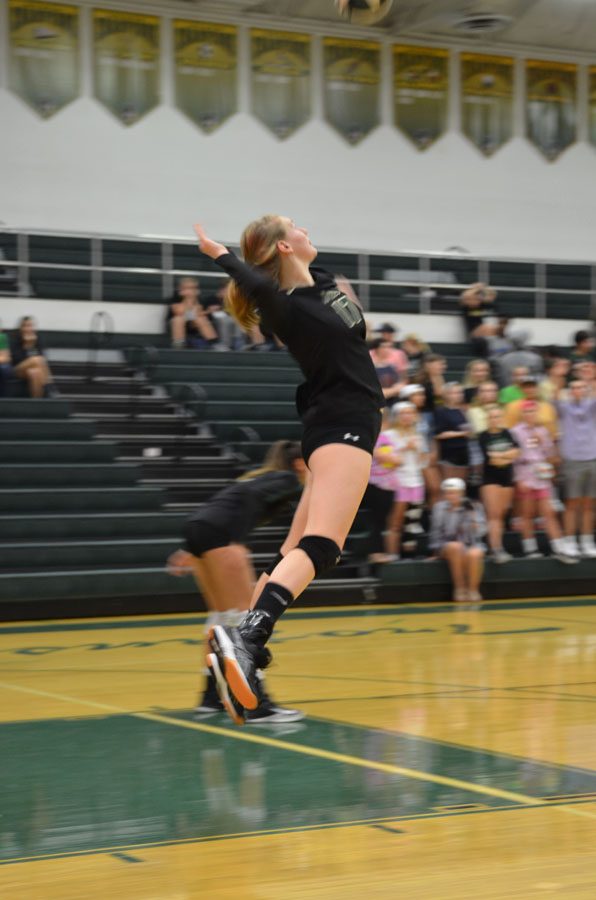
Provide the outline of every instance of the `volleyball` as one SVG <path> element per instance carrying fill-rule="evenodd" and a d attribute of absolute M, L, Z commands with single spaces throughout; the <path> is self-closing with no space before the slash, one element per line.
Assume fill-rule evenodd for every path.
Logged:
<path fill-rule="evenodd" d="M 371 25 L 381 21 L 389 12 L 393 4 L 393 0 L 335 0 L 335 6 L 340 16 L 356 24 L 363 25 Z"/>

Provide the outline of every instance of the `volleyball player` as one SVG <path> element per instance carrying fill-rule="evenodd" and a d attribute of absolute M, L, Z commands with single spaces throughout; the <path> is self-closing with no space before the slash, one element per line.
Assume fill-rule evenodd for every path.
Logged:
<path fill-rule="evenodd" d="M 300 498 L 306 472 L 299 443 L 279 440 L 269 450 L 262 467 L 248 472 L 234 483 L 221 491 L 189 518 L 185 527 L 186 547 L 173 553 L 168 560 L 168 569 L 173 576 L 192 572 L 210 611 L 206 631 L 216 625 L 236 625 L 250 607 L 254 588 L 254 572 L 246 543 L 254 528 L 274 518 L 288 502 Z M 200 718 L 225 710 L 238 725 L 246 720 L 253 724 L 295 721 L 303 717 L 302 712 L 276 706 L 265 690 L 261 673 L 257 673 L 258 707 L 245 715 L 242 709 L 238 708 L 223 685 L 219 697 L 213 675 L 209 673 L 204 693 L 195 710 L 195 717 Z"/>
<path fill-rule="evenodd" d="M 297 390 L 296 404 L 304 426 L 302 442 L 303 456 L 311 475 L 298 506 L 292 530 L 300 539 L 284 543 L 277 563 L 251 610 L 236 629 L 217 624 L 210 629 L 208 660 L 222 694 L 228 689 L 243 709 L 255 709 L 258 703 L 257 667 L 263 668 L 271 658 L 266 646 L 277 620 L 310 583 L 312 579 L 336 565 L 368 482 L 373 449 L 379 432 L 384 399 L 365 340 L 366 329 L 360 306 L 341 290 L 330 273 L 310 267 L 317 254 L 307 232 L 287 217 L 268 215 L 248 225 L 241 238 L 243 263 L 223 245 L 210 239 L 200 225 L 195 226 L 201 252 L 215 261 L 232 279 L 227 296 L 227 310 L 246 330 L 258 322 L 282 341 L 299 365 L 306 380 Z M 227 590 L 233 595 L 234 585 L 230 582 Z"/>

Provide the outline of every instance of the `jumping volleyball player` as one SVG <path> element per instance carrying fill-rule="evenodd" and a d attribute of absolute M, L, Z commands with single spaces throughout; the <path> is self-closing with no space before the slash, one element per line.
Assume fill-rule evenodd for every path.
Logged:
<path fill-rule="evenodd" d="M 220 491 L 188 519 L 185 528 L 186 548 L 178 550 L 168 559 L 168 570 L 172 575 L 193 574 L 210 612 L 207 622 L 207 632 L 215 625 L 236 625 L 250 608 L 254 590 L 260 591 L 260 587 L 254 588 L 254 572 L 246 544 L 253 529 L 275 517 L 290 501 L 297 500 L 302 492 L 306 471 L 299 443 L 282 440 L 271 445 L 262 467 L 249 471 L 234 483 Z M 247 713 L 246 718 L 251 724 L 292 722 L 304 717 L 301 712 L 276 706 L 265 689 L 262 673 L 257 672 L 258 707 Z M 235 723 L 242 724 L 245 717 L 235 710 L 224 682 L 218 694 L 214 676 L 209 673 L 203 695 L 195 710 L 195 718 L 202 718 L 226 710 Z"/>
<path fill-rule="evenodd" d="M 310 266 L 318 253 L 305 230 L 286 217 L 270 215 L 251 223 L 241 236 L 242 262 L 223 245 L 210 239 L 200 225 L 195 226 L 201 252 L 215 261 L 232 279 L 227 296 L 227 309 L 246 330 L 260 322 L 263 329 L 278 336 L 298 363 L 306 380 L 297 390 L 296 404 L 304 426 L 302 443 L 303 457 L 311 473 L 291 525 L 296 544 L 287 540 L 254 605 L 237 628 L 217 624 L 210 629 L 208 662 L 222 697 L 228 690 L 235 704 L 236 722 L 258 705 L 257 668 L 264 668 L 272 658 L 266 646 L 277 620 L 316 576 L 336 565 L 368 483 L 373 449 L 380 429 L 383 394 L 365 342 L 365 324 L 360 307 L 339 289 L 333 276 Z M 233 595 L 234 585 L 229 582 L 228 591 Z"/>

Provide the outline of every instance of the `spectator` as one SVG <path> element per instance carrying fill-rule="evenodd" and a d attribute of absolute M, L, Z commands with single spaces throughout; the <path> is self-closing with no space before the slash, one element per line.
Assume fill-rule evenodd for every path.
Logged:
<path fill-rule="evenodd" d="M 499 404 L 506 405 L 514 401 L 526 399 L 522 387 L 523 380 L 528 377 L 530 373 L 525 366 L 520 366 L 513 369 L 511 375 L 512 379 L 511 384 L 501 389 L 499 393 Z"/>
<path fill-rule="evenodd" d="M 552 403 L 539 400 L 539 390 L 536 376 L 526 375 L 521 383 L 523 399 L 515 400 L 507 405 L 504 411 L 504 419 L 505 427 L 512 428 L 522 420 L 522 406 L 524 402 L 529 400 L 537 403 L 538 411 L 538 423 L 548 429 L 553 439 L 558 438 L 558 426 L 556 410 Z"/>
<path fill-rule="evenodd" d="M 594 339 L 587 330 L 578 330 L 573 337 L 574 345 L 570 355 L 570 360 L 572 365 L 581 362 L 594 360 Z"/>
<path fill-rule="evenodd" d="M 494 406 L 488 412 L 488 428 L 480 434 L 478 439 L 484 460 L 482 478 L 481 495 L 488 521 L 488 537 L 493 560 L 498 563 L 508 562 L 512 557 L 504 550 L 502 541 L 505 518 L 511 506 L 513 498 L 513 464 L 519 453 L 519 449 L 515 438 L 503 425 L 503 415 L 500 406 Z"/>
<path fill-rule="evenodd" d="M 392 410 L 392 419 L 393 425 L 390 438 L 395 452 L 397 486 L 394 505 L 388 521 L 387 550 L 392 558 L 399 559 L 401 546 L 401 538 L 406 512 L 409 505 L 421 505 L 424 501 L 424 481 L 423 472 L 428 460 L 427 447 L 416 426 L 417 413 L 415 405 L 407 401 L 396 404 Z"/>
<path fill-rule="evenodd" d="M 496 383 L 492 381 L 486 381 L 479 386 L 478 391 L 474 400 L 467 410 L 467 415 L 472 427 L 472 432 L 476 437 L 488 428 L 488 414 L 490 409 L 498 404 L 498 387 Z"/>
<path fill-rule="evenodd" d="M 422 436 L 428 461 L 423 471 L 427 499 L 431 507 L 437 502 L 440 492 L 440 472 L 438 466 L 438 452 L 437 443 L 434 438 L 434 415 L 424 411 L 426 400 L 425 392 L 423 386 L 418 384 L 409 384 L 404 387 L 399 396 L 401 401 L 408 401 L 414 404 L 418 414 L 416 424 L 418 433 Z"/>
<path fill-rule="evenodd" d="M 444 373 L 446 369 L 446 362 L 444 357 L 437 354 L 429 354 L 424 359 L 416 381 L 423 386 L 425 393 L 425 401 L 424 412 L 433 413 L 436 406 L 441 405 L 443 401 L 443 393 L 446 382 L 445 383 Z"/>
<path fill-rule="evenodd" d="M 557 398 L 556 403 L 561 425 L 560 451 L 563 462 L 563 475 L 565 495 L 564 523 L 566 536 L 566 553 L 575 556 L 596 557 L 596 547 L 594 543 L 594 499 L 596 495 L 596 397 L 589 395 L 587 385 L 583 381 L 575 380 L 570 383 L 568 399 Z M 579 549 L 575 538 L 579 527 L 580 531 Z"/>
<path fill-rule="evenodd" d="M 567 383 L 567 379 L 570 369 L 570 363 L 568 359 L 561 357 L 553 357 L 545 360 L 545 377 L 539 384 L 538 394 L 541 401 L 553 403 L 556 396 L 560 396 Z"/>
<path fill-rule="evenodd" d="M 14 375 L 26 381 L 30 397 L 35 398 L 40 398 L 44 396 L 55 396 L 57 392 L 53 384 L 51 373 L 45 357 L 41 340 L 36 330 L 33 318 L 25 315 L 20 321 L 18 331 L 14 334 L 11 350 L 12 363 Z"/>
<path fill-rule="evenodd" d="M 435 437 L 439 446 L 439 465 L 443 479 L 459 477 L 465 480 L 468 472 L 469 458 L 468 438 L 471 432 L 471 427 L 466 414 L 463 403 L 464 398 L 461 385 L 456 382 L 450 382 L 445 385 L 443 392 L 443 406 L 436 408 L 434 414 Z"/>
<path fill-rule="evenodd" d="M 487 340 L 494 332 L 494 325 L 486 323 L 487 316 L 494 316 L 496 292 L 482 283 L 475 283 L 465 290 L 460 296 L 460 306 L 468 340 L 475 354 L 484 358 L 488 355 L 488 345 Z"/>
<path fill-rule="evenodd" d="M 596 395 L 596 363 L 592 361 L 588 360 L 579 362 L 572 366 L 572 378 L 586 382 L 587 388 L 587 392 L 589 396 Z"/>
<path fill-rule="evenodd" d="M 500 316 L 492 329 L 492 334 L 487 338 L 488 348 L 488 355 L 494 372 L 498 367 L 498 361 L 501 356 L 513 350 L 514 346 L 512 341 L 508 334 L 510 323 L 509 317 Z"/>
<path fill-rule="evenodd" d="M 444 498 L 433 507 L 429 545 L 432 553 L 447 561 L 454 588 L 453 599 L 457 602 L 468 601 L 477 602 L 482 599 L 479 588 L 483 573 L 485 550 L 482 538 L 486 532 L 486 520 L 482 508 L 465 497 L 465 482 L 459 478 L 449 478 L 441 484 Z"/>
<path fill-rule="evenodd" d="M 542 557 L 536 541 L 534 523 L 536 515 L 542 517 L 546 533 L 556 556 L 561 561 L 567 563 L 578 562 L 577 558 L 567 553 L 561 530 L 552 505 L 552 490 L 551 483 L 555 473 L 556 449 L 551 436 L 546 428 L 538 423 L 538 404 L 533 401 L 523 401 L 522 410 L 522 421 L 510 430 L 521 450 L 514 463 L 515 483 L 519 500 L 518 509 L 521 521 L 521 529 L 524 555 L 528 558 L 537 558 Z"/>
<path fill-rule="evenodd" d="M 397 332 L 396 328 L 389 323 L 385 323 L 376 328 L 376 333 L 380 342 L 384 346 L 388 344 L 392 351 L 384 357 L 394 369 L 399 373 L 400 381 L 405 382 L 407 375 L 409 363 L 406 355 L 403 350 L 395 347 L 395 337 Z M 371 356 L 376 366 L 374 352 L 374 348 L 371 348 Z"/>
<path fill-rule="evenodd" d="M 522 367 L 526 369 L 531 374 L 538 376 L 544 372 L 544 365 L 542 357 L 535 351 L 527 347 L 527 343 L 529 336 L 529 332 L 519 332 L 510 336 L 513 349 L 499 356 L 498 361 L 500 376 L 500 382 L 504 385 L 511 385 L 513 371 Z"/>
<path fill-rule="evenodd" d="M 384 537 L 390 513 L 393 507 L 397 483 L 396 471 L 399 460 L 389 430 L 391 414 L 389 408 L 385 408 L 380 434 L 374 449 L 369 482 L 363 502 L 368 513 L 370 537 L 368 561 L 374 564 L 391 562 L 393 559 L 386 550 Z"/>
<path fill-rule="evenodd" d="M 401 343 L 401 348 L 406 355 L 408 360 L 408 373 L 411 374 L 420 367 L 425 356 L 431 352 L 430 346 L 421 340 L 417 334 L 411 333 L 404 337 Z"/>
<path fill-rule="evenodd" d="M 179 281 L 175 296 L 168 305 L 166 317 L 166 322 L 173 347 L 179 349 L 184 347 L 209 348 L 214 348 L 220 344 L 218 334 L 208 314 L 200 302 L 200 289 L 198 279 L 186 276 Z"/>
<path fill-rule="evenodd" d="M 374 364 L 384 396 L 388 402 L 398 396 L 405 383 L 405 377 L 394 364 L 395 357 L 394 356 L 395 351 L 392 343 L 382 338 L 378 338 L 371 346 L 370 354 Z"/>
<path fill-rule="evenodd" d="M 0 323 L 0 397 L 5 396 L 6 390 L 6 383 L 12 373 L 11 362 L 11 356 L 9 340 Z"/>
<path fill-rule="evenodd" d="M 463 383 L 464 393 L 464 398 L 466 405 L 471 404 L 476 396 L 478 388 L 482 383 L 490 380 L 491 376 L 489 363 L 483 359 L 476 359 L 471 361 L 467 364 Z"/>

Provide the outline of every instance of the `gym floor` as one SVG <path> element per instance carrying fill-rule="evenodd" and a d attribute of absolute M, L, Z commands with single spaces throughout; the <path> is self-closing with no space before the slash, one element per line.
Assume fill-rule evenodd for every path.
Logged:
<path fill-rule="evenodd" d="M 0 897 L 11 900 L 183 900 L 206 897 L 254 900 L 377 898 L 595 898 L 596 887 L 596 598 L 573 597 L 541 600 L 493 601 L 473 610 L 437 604 L 290 611 L 279 624 L 272 647 L 276 661 L 268 674 L 269 689 L 278 702 L 303 709 L 307 718 L 295 724 L 235 727 L 221 714 L 195 723 L 190 715 L 201 682 L 203 615 L 5 624 L 0 629 Z"/>

